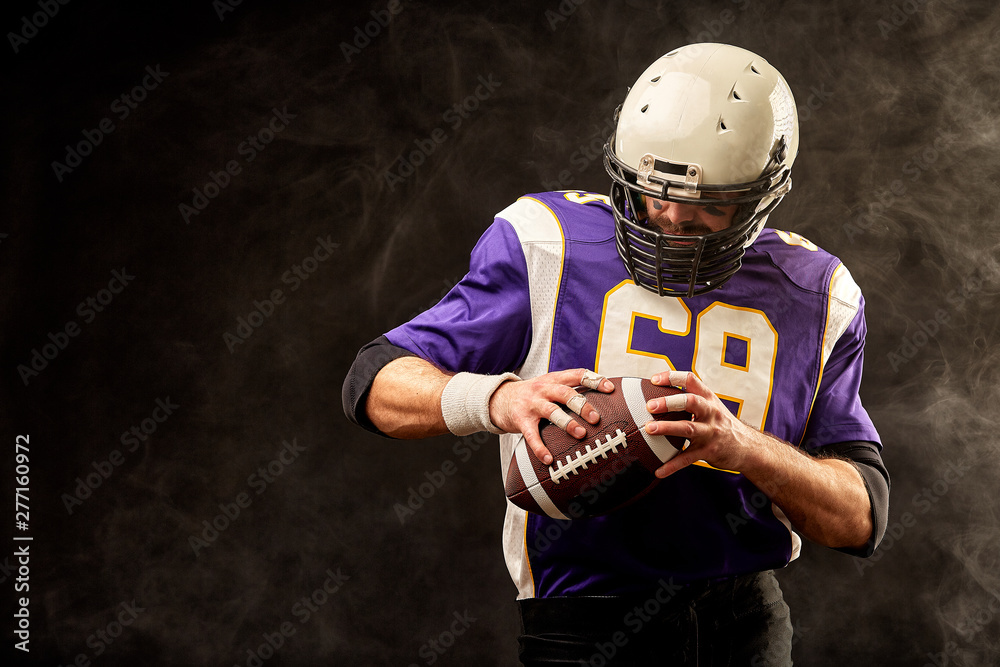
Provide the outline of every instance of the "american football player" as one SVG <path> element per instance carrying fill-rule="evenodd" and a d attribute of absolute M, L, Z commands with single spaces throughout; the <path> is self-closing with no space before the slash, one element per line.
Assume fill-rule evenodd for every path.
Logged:
<path fill-rule="evenodd" d="M 791 664 L 792 625 L 773 571 L 799 556 L 801 537 L 863 558 L 872 555 L 886 527 L 889 483 L 878 434 L 859 398 L 866 328 L 862 293 L 842 262 L 798 234 L 764 227 L 770 215 L 789 192 L 799 138 L 795 101 L 786 80 L 764 58 L 743 49 L 722 44 L 692 44 L 663 55 L 638 77 L 620 107 L 604 153 L 611 194 L 565 191 L 525 195 L 500 212 L 472 251 L 470 271 L 436 306 L 363 347 L 344 385 L 344 409 L 354 422 L 389 437 L 410 438 L 489 431 L 500 435 L 502 480 L 520 435 L 546 464 L 552 460 L 538 434 L 545 419 L 582 438 L 581 420 L 595 424 L 601 418 L 576 387 L 610 391 L 609 376 L 638 376 L 685 391 L 646 406 L 653 415 L 686 409 L 694 421 L 652 420 L 647 432 L 685 437 L 691 444 L 656 471 L 664 480 L 639 501 L 605 516 L 564 522 L 507 505 L 502 544 L 524 622 L 519 649 L 523 664 Z"/>

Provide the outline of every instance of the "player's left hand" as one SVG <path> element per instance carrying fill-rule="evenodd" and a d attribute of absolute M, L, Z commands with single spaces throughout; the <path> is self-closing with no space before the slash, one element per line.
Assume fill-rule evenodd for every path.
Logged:
<path fill-rule="evenodd" d="M 650 400 L 647 405 L 648 411 L 654 415 L 676 411 L 688 411 L 694 416 L 694 420 L 652 421 L 645 426 L 648 433 L 655 435 L 678 436 L 690 440 L 690 445 L 659 468 L 655 473 L 657 477 L 664 478 L 697 461 L 702 460 L 717 468 L 734 471 L 740 471 L 749 451 L 749 443 L 753 441 L 750 427 L 736 418 L 715 394 L 692 372 L 672 371 L 656 374 L 651 379 L 652 384 L 661 386 L 674 385 L 686 391 L 667 397 Z"/>

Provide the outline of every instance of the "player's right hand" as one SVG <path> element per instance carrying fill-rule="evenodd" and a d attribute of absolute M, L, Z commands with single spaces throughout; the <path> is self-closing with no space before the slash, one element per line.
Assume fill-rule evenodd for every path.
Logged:
<path fill-rule="evenodd" d="M 597 424 L 601 418 L 598 412 L 574 387 L 584 386 L 606 393 L 614 391 L 613 383 L 590 370 L 581 368 L 550 373 L 526 380 L 504 382 L 492 395 L 489 406 L 491 422 L 506 433 L 522 433 L 528 445 L 539 459 L 546 464 L 552 463 L 552 456 L 542 442 L 539 432 L 539 422 L 545 418 L 563 429 L 574 438 L 581 439 L 586 435 L 586 430 L 564 410 L 563 405 L 591 424 Z"/>

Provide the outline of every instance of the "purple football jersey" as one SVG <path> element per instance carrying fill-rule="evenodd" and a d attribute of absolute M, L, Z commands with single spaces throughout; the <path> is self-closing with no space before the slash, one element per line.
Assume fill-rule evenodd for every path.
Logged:
<path fill-rule="evenodd" d="M 437 305 L 386 335 L 391 342 L 450 370 L 493 374 L 512 371 L 525 378 L 567 368 L 588 367 L 606 376 L 648 377 L 663 370 L 693 370 L 742 421 L 806 449 L 852 440 L 879 442 L 878 435 L 859 399 L 865 331 L 862 294 L 841 262 L 797 234 L 765 229 L 746 253 L 741 269 L 720 288 L 692 298 L 660 297 L 633 284 L 616 250 L 612 215 L 606 195 L 569 191 L 526 195 L 500 213 L 473 250 L 469 274 Z M 718 470 L 700 461 L 672 475 L 639 501 L 604 517 L 564 521 L 529 513 L 508 503 L 504 532 L 504 553 L 520 598 L 577 595 L 609 595 L 650 591 L 662 580 L 682 582 L 782 567 L 797 556 L 801 541 L 779 508 L 737 471 Z M 501 487 L 518 435 L 502 435 L 501 440 Z"/>

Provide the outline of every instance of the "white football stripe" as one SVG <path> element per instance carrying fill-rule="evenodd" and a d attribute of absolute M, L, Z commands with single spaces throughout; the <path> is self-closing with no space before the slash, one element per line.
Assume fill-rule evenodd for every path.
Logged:
<path fill-rule="evenodd" d="M 639 430 L 650 448 L 661 462 L 667 462 L 679 452 L 669 441 L 665 435 L 651 435 L 643 428 L 646 423 L 654 419 L 646 408 L 647 400 L 643 394 L 640 378 L 622 378 L 621 389 L 634 422 L 639 426 Z M 685 448 L 690 443 L 686 440 L 684 446 Z"/>
<path fill-rule="evenodd" d="M 549 516 L 553 518 L 569 520 L 555 505 L 541 485 L 532 465 L 528 454 L 526 441 L 522 438 L 515 449 L 515 455 L 519 470 L 526 487 L 540 508 Z"/>

